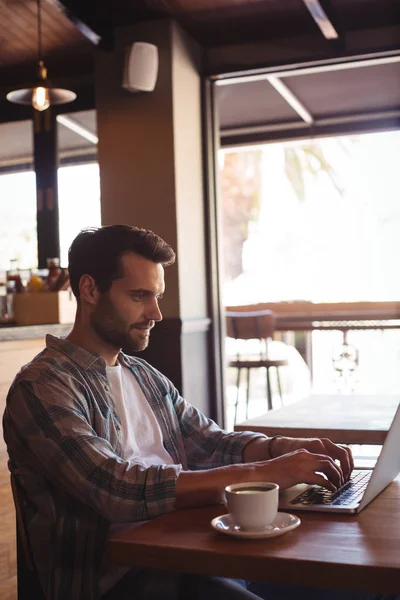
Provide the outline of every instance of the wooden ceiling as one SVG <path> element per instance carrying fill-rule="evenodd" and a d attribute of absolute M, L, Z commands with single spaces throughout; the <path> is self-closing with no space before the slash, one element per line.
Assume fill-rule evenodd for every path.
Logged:
<path fill-rule="evenodd" d="M 3 0 L 0 4 L 0 81 L 2 86 L 18 84 L 22 81 L 27 81 L 30 73 L 32 78 L 36 72 L 35 67 L 37 60 L 38 44 L 36 0 Z M 92 67 L 93 46 L 78 30 L 74 24 L 56 8 L 43 0 L 42 5 L 42 36 L 43 50 L 50 77 L 54 74 L 58 75 L 66 73 L 76 68 L 78 72 L 89 72 Z"/>
<path fill-rule="evenodd" d="M 148 16 L 157 17 L 168 16 L 176 18 L 201 43 L 206 46 L 287 37 L 294 35 L 313 34 L 321 35 L 302 0 L 119 0 L 113 3 L 113 23 L 121 24 Z M 339 31 L 343 32 L 351 30 L 387 25 L 400 20 L 400 8 L 398 0 L 320 0 L 320 3 Z M 96 5 L 101 14 L 107 14 L 109 0 L 97 0 Z"/>
<path fill-rule="evenodd" d="M 36 58 L 38 43 L 37 20 L 37 11 L 36 0 L 7 0 L 0 4 L 0 45 L 1 67 L 19 64 Z M 44 2 L 42 10 L 42 33 L 44 49 L 49 52 L 62 48 L 67 52 L 70 47 L 82 42 L 83 37 L 72 23 L 53 7 Z"/>
<path fill-rule="evenodd" d="M 302 0 L 112 0 L 42 0 L 42 31 L 44 52 L 50 78 L 56 79 L 70 75 L 88 74 L 93 69 L 93 45 L 61 11 L 60 7 L 68 10 L 95 31 L 111 33 L 114 26 L 150 19 L 175 18 L 204 47 L 243 43 L 257 40 L 264 41 L 301 35 L 321 37 L 321 33 L 309 13 Z M 0 5 L 0 83 L 2 88 L 27 81 L 28 74 L 33 72 L 37 55 L 36 0 L 1 0 Z M 400 23 L 400 2 L 396 0 L 319 0 L 341 36 L 345 32 Z"/>

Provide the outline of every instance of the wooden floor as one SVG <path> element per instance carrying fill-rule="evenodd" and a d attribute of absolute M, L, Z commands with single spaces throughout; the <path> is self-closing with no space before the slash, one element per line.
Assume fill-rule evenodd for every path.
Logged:
<path fill-rule="evenodd" d="M 7 463 L 8 458 L 2 433 L 2 425 L 0 420 L 0 545 L 0 600 L 16 600 L 17 596 L 16 587 L 16 554 L 15 531 L 15 515 Z M 0 341 L 0 416 L 2 417 L 5 405 L 5 398 L 12 379 L 22 365 L 26 363 L 44 347 L 44 340 L 26 340 L 22 341 Z"/>

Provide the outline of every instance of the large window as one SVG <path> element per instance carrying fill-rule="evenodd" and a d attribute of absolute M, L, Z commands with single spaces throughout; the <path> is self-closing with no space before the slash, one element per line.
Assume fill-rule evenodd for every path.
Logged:
<path fill-rule="evenodd" d="M 245 146 L 220 151 L 220 176 L 223 226 L 223 301 L 226 306 L 302 300 L 315 302 L 400 301 L 400 279 L 397 275 L 400 252 L 400 188 L 398 184 L 398 158 L 400 150 L 400 131 L 369 134 L 352 135 Z M 308 358 L 312 373 L 312 389 L 314 393 L 354 392 L 368 394 L 397 393 L 400 382 L 398 365 L 399 349 L 399 330 L 349 331 L 347 339 L 348 346 L 343 346 L 343 334 L 339 331 L 312 331 L 311 354 Z M 304 391 L 305 378 L 299 366 L 292 361 L 290 366 L 293 382 L 284 381 L 285 403 L 311 392 Z M 348 377 L 342 377 L 336 366 L 335 357 L 343 356 L 349 347 L 358 354 L 357 365 Z M 252 392 L 262 400 L 249 413 L 265 412 L 264 384 L 262 379 Z M 228 381 L 228 397 L 232 405 L 236 388 L 234 375 L 230 373 Z M 293 334 L 283 334 L 290 346 L 296 342 Z"/>
<path fill-rule="evenodd" d="M 36 268 L 38 263 L 37 250 L 36 207 L 36 198 L 35 175 L 33 171 L 27 171 L 8 174 L 0 176 L 0 270 L 9 269 L 11 260 L 16 259 L 19 267 L 25 269 Z M 67 254 L 70 243 L 77 233 L 83 228 L 89 226 L 97 226 L 101 225 L 99 171 L 97 162 L 75 166 L 61 167 L 58 171 L 59 215 L 60 235 L 60 260 L 62 266 L 67 266 L 68 260 Z"/>
<path fill-rule="evenodd" d="M 36 198 L 35 174 L 33 168 L 34 139 L 31 120 L 4 123 L 0 125 L 0 137 L 2 141 L 0 148 L 0 272 L 10 268 L 10 261 L 15 260 L 22 269 L 36 268 L 38 264 L 37 247 Z M 73 238 L 83 227 L 100 225 L 100 200 L 99 169 L 96 160 L 97 145 L 96 124 L 96 115 L 94 110 L 87 110 L 57 116 L 57 148 L 60 165 L 58 172 L 59 226 L 61 266 L 66 266 L 68 249 Z"/>
<path fill-rule="evenodd" d="M 224 278 L 223 299 L 226 305 L 293 300 L 307 300 L 315 302 L 379 301 L 400 300 L 400 279 L 397 275 L 400 252 L 400 188 L 398 184 L 398 158 L 400 150 L 400 132 L 390 132 L 275 143 L 220 151 L 224 244 Z"/>
<path fill-rule="evenodd" d="M 58 172 L 59 200 L 60 246 L 60 262 L 63 267 L 68 265 L 68 249 L 73 239 L 83 227 L 94 226 L 100 226 L 101 222 L 100 205 L 100 192 L 99 169 L 97 163 L 87 164 L 60 168 Z"/>
<path fill-rule="evenodd" d="M 16 259 L 21 268 L 29 268 L 37 266 L 37 243 L 36 220 L 36 198 L 35 175 L 32 171 L 7 174 L 0 176 L 0 270 L 7 270 L 10 266 L 10 260 Z"/>

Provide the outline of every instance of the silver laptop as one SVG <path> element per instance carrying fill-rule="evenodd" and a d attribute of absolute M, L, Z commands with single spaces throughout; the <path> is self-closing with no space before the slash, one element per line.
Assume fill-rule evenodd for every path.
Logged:
<path fill-rule="evenodd" d="M 336 492 L 332 492 L 320 486 L 312 486 L 304 484 L 291 487 L 280 494 L 279 508 L 297 510 L 350 513 L 351 514 L 358 513 L 363 509 L 396 478 L 400 471 L 400 404 L 399 404 L 374 469 L 366 469 L 354 470 L 349 481 Z"/>

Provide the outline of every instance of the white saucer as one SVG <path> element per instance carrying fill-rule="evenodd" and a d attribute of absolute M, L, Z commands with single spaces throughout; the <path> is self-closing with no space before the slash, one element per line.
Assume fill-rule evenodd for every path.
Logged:
<path fill-rule="evenodd" d="M 297 516 L 288 513 L 278 512 L 273 522 L 269 525 L 261 529 L 253 530 L 246 530 L 234 524 L 229 514 L 227 514 L 214 518 L 211 522 L 212 527 L 218 532 L 240 538 L 255 539 L 270 538 L 282 535 L 299 526 L 301 522 Z"/>

